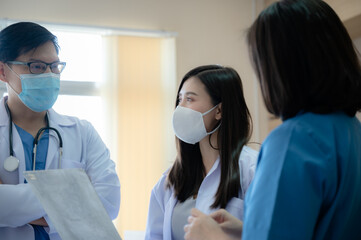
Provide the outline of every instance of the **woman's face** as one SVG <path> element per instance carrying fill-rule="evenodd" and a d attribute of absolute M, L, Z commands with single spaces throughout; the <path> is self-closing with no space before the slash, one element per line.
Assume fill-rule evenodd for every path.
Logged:
<path fill-rule="evenodd" d="M 194 77 L 191 77 L 185 81 L 178 95 L 178 105 L 184 107 L 203 113 L 207 112 L 209 110 L 214 107 L 210 95 L 207 93 L 206 88 L 202 82 L 198 78 Z M 220 106 L 217 106 L 214 110 L 203 116 L 203 118 L 207 132 L 212 131 L 216 126 L 218 122 L 221 118 Z"/>
<path fill-rule="evenodd" d="M 13 61 L 32 62 L 41 61 L 46 63 L 50 63 L 54 62 L 59 61 L 58 55 L 55 48 L 54 44 L 50 41 L 49 41 L 44 44 L 20 56 Z M 2 63 L 3 67 L 4 74 L 2 77 L 4 82 L 6 82 L 19 94 L 22 90 L 21 86 L 21 82 L 18 76 L 14 73 L 15 71 L 18 75 L 25 74 L 30 74 L 29 67 L 26 65 L 21 65 L 9 64 L 9 67 L 4 65 L 7 63 Z M 45 72 L 46 73 L 51 72 L 50 68 L 48 67 Z M 14 71 L 13 73 L 9 68 L 10 67 Z"/>

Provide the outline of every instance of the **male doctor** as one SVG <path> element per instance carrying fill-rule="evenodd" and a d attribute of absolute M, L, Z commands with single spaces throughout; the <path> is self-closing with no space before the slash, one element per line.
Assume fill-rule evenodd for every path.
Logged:
<path fill-rule="evenodd" d="M 23 172 L 28 170 L 57 169 L 59 165 L 59 154 L 61 142 L 63 151 L 61 161 L 61 168 L 80 168 L 84 169 L 111 219 L 117 217 L 120 201 L 120 185 L 115 170 L 115 164 L 110 158 L 109 152 L 94 128 L 89 122 L 75 118 L 58 114 L 52 108 L 58 96 L 60 83 L 60 75 L 66 64 L 58 59 L 59 48 L 56 37 L 45 28 L 37 24 L 29 22 L 21 22 L 9 26 L 0 32 L 0 80 L 7 84 L 8 96 L 0 99 L 0 240 L 21 240 L 61 239 L 40 203 L 24 179 Z M 34 155 L 33 151 L 34 140 L 39 142 Z M 40 128 L 46 128 L 36 137 Z"/>

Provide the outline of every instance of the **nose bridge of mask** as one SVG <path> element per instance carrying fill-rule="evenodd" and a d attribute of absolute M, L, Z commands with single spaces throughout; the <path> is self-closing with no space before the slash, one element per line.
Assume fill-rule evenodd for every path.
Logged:
<path fill-rule="evenodd" d="M 50 73 L 43 73 L 41 74 L 22 74 L 20 75 L 20 79 L 22 83 L 22 85 L 31 86 L 32 86 L 36 85 L 45 87 L 54 83 L 51 81 L 55 80 L 57 82 L 60 77 L 58 74 Z"/>

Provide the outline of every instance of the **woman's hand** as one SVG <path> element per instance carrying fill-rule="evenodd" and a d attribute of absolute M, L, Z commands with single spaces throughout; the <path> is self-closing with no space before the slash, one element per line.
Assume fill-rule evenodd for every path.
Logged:
<path fill-rule="evenodd" d="M 243 222 L 238 219 L 230 214 L 230 213 L 223 209 L 221 209 L 209 215 L 219 224 L 219 225 L 224 232 L 231 237 L 233 237 L 230 239 L 241 239 L 243 227 Z"/>
<path fill-rule="evenodd" d="M 186 240 L 219 240 L 217 239 L 230 240 L 241 239 L 242 231 L 242 222 L 234 217 L 230 214 L 224 210 L 220 210 L 208 216 L 196 209 L 192 209 L 191 215 L 188 219 L 188 224 L 184 226 Z"/>

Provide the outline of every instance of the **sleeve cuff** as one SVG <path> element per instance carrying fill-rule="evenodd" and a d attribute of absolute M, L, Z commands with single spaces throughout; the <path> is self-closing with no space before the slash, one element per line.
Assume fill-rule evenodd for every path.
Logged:
<path fill-rule="evenodd" d="M 48 227 L 44 227 L 44 228 L 49 235 L 57 232 L 48 215 L 45 215 L 44 218 L 46 221 L 48 225 Z"/>

